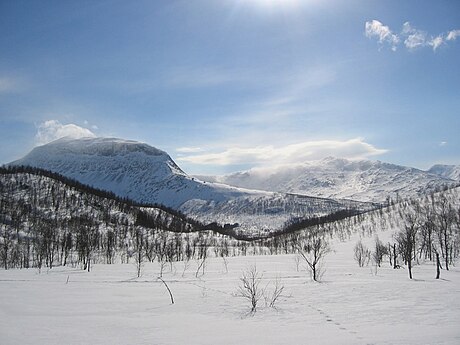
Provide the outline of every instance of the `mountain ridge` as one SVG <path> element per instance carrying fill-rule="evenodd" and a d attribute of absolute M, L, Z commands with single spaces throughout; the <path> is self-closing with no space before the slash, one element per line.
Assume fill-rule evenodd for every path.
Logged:
<path fill-rule="evenodd" d="M 436 190 L 445 185 L 455 185 L 459 182 L 448 177 L 451 170 L 442 169 L 444 175 L 409 167 L 379 161 L 363 160 L 349 160 L 342 158 L 328 157 L 321 160 L 271 168 L 256 168 L 227 175 L 215 176 L 197 175 L 196 177 L 209 182 L 219 182 L 238 187 L 277 192 L 324 197 L 329 198 L 349 199 L 367 202 L 384 202 L 387 198 L 410 197 Z"/>

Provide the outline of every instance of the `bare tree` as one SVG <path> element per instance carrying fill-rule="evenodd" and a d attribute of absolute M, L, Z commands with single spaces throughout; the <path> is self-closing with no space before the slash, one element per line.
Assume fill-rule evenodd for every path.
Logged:
<path fill-rule="evenodd" d="M 209 244 L 206 238 L 204 238 L 199 248 L 199 252 L 198 265 L 195 275 L 197 279 L 201 268 L 203 276 L 205 274 L 205 270 Z"/>
<path fill-rule="evenodd" d="M 409 278 L 412 279 L 412 262 L 415 257 L 416 239 L 417 232 L 419 228 L 418 219 L 416 213 L 408 213 L 405 217 L 405 222 L 404 229 L 399 232 L 396 237 L 400 252 L 404 260 L 407 265 L 409 274 Z"/>
<path fill-rule="evenodd" d="M 330 247 L 326 239 L 319 236 L 313 236 L 304 240 L 297 244 L 297 251 L 307 264 L 310 270 L 314 281 L 318 281 L 322 273 L 321 270 L 321 264 L 324 258 L 330 251 Z"/>
<path fill-rule="evenodd" d="M 359 240 L 356 244 L 354 248 L 354 258 L 357 262 L 359 266 L 359 267 L 363 267 L 369 263 L 371 251 L 363 244 L 361 240 Z"/>
<path fill-rule="evenodd" d="M 448 198 L 445 194 L 441 194 L 435 206 L 435 214 L 438 239 L 441 247 L 441 251 L 444 257 L 445 263 L 445 269 L 449 271 L 449 265 L 452 261 L 452 244 L 454 236 L 453 235 L 453 227 L 455 223 L 456 213 L 452 206 L 452 204 Z"/>
<path fill-rule="evenodd" d="M 277 277 L 274 283 L 274 288 L 272 292 L 264 295 L 266 303 L 269 307 L 276 308 L 275 306 L 284 289 L 284 285 L 282 284 L 281 279 Z M 267 288 L 264 290 L 267 291 Z"/>
<path fill-rule="evenodd" d="M 300 255 L 296 254 L 294 257 L 294 261 L 297 273 L 298 271 L 299 273 L 299 267 L 301 258 Z"/>
<path fill-rule="evenodd" d="M 263 297 L 264 293 L 263 289 L 259 286 L 262 279 L 262 275 L 258 273 L 256 265 L 253 265 L 245 271 L 240 279 L 240 283 L 237 295 L 246 299 L 250 302 L 251 306 L 251 314 L 256 312 L 258 301 Z"/>
<path fill-rule="evenodd" d="M 374 251 L 372 255 L 373 260 L 378 267 L 380 267 L 383 260 L 383 256 L 388 255 L 388 250 L 387 248 L 380 239 L 376 235 L 375 240 L 375 246 Z"/>
<path fill-rule="evenodd" d="M 134 234 L 134 242 L 135 258 L 136 270 L 138 279 L 141 275 L 144 261 L 145 250 L 144 252 L 145 243 L 144 236 L 142 229 L 140 227 L 136 227 Z"/>
<path fill-rule="evenodd" d="M 228 262 L 227 258 L 223 255 L 221 256 L 222 258 L 225 271 L 225 273 L 228 273 Z"/>
<path fill-rule="evenodd" d="M 442 269 L 442 265 L 441 265 L 439 252 L 435 249 L 432 251 L 434 251 L 436 258 L 436 271 L 437 271 L 436 275 L 436 279 L 439 279 L 440 277 L 440 270 Z"/>

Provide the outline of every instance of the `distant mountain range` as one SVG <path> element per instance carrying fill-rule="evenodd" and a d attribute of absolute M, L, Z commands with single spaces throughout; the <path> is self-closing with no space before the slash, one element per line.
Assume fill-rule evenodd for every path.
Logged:
<path fill-rule="evenodd" d="M 121 197 L 127 197 L 137 202 L 162 204 L 173 208 L 204 221 L 217 221 L 223 223 L 239 223 L 246 228 L 279 228 L 289 219 L 323 215 L 345 209 L 367 210 L 373 206 L 366 203 L 344 200 L 335 200 L 266 191 L 259 191 L 233 187 L 223 184 L 206 182 L 190 176 L 180 169 L 167 153 L 146 144 L 134 141 L 112 138 L 91 138 L 75 139 L 63 138 L 48 144 L 34 148 L 31 152 L 21 159 L 9 164 L 30 166 L 48 170 L 76 180 L 84 184 L 100 189 L 110 191 Z"/>
<path fill-rule="evenodd" d="M 443 165 L 437 164 L 432 167 L 427 171 L 430 173 L 435 174 L 445 178 L 457 181 L 460 181 L 460 165 Z"/>
<path fill-rule="evenodd" d="M 394 199 L 398 197 L 404 198 L 427 193 L 446 186 L 458 185 L 460 178 L 460 166 L 436 165 L 427 171 L 376 161 L 364 160 L 356 161 L 329 157 L 318 161 L 274 168 L 255 168 L 250 170 L 222 176 L 195 176 L 204 181 L 221 183 L 237 187 L 276 192 L 288 193 L 338 199 L 349 199 L 367 202 L 383 202 L 389 197 Z"/>

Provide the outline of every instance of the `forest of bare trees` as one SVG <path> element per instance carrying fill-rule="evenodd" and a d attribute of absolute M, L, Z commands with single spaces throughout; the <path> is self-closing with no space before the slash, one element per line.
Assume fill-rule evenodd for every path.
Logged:
<path fill-rule="evenodd" d="M 411 279 L 413 266 L 422 261 L 433 261 L 439 278 L 441 269 L 449 270 L 459 255 L 459 244 L 460 214 L 458 189 L 448 190 L 417 199 L 390 203 L 386 207 L 366 213 L 359 213 L 353 210 L 346 210 L 326 216 L 314 217 L 288 222 L 284 228 L 263 236 L 243 235 L 235 230 L 236 225 L 212 223 L 205 225 L 178 212 L 158 205 L 140 205 L 106 192 L 93 189 L 55 174 L 29 168 L 15 168 L 0 170 L 0 263 L 4 269 L 18 268 L 68 266 L 79 267 L 89 271 L 94 263 L 135 263 L 137 275 L 141 275 L 144 262 L 160 262 L 161 272 L 174 262 L 196 260 L 197 264 L 196 277 L 205 273 L 206 261 L 209 256 L 222 257 L 241 255 L 259 255 L 296 254 L 305 262 L 313 280 L 320 280 L 323 262 L 331 248 L 330 242 L 334 239 L 344 240 L 357 233 L 364 238 L 371 238 L 378 230 L 393 229 L 395 234 L 391 240 L 385 243 L 376 237 L 369 249 L 361 242 L 355 246 L 355 258 L 361 267 L 371 262 L 378 268 L 386 259 L 393 268 L 405 266 Z"/>

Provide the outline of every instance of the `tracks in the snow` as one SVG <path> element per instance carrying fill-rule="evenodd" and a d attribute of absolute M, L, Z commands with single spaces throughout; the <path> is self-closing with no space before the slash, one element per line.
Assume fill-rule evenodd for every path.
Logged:
<path fill-rule="evenodd" d="M 336 320 L 323 310 L 317 307 L 310 304 L 308 304 L 308 307 L 313 310 L 320 314 L 325 320 L 328 323 L 330 323 L 334 325 L 340 330 L 349 334 L 355 337 L 358 341 L 364 343 L 364 341 L 366 345 L 372 345 L 374 344 L 370 342 L 366 342 L 364 338 L 360 335 L 359 335 L 357 331 L 350 329 L 345 325 Z"/>

